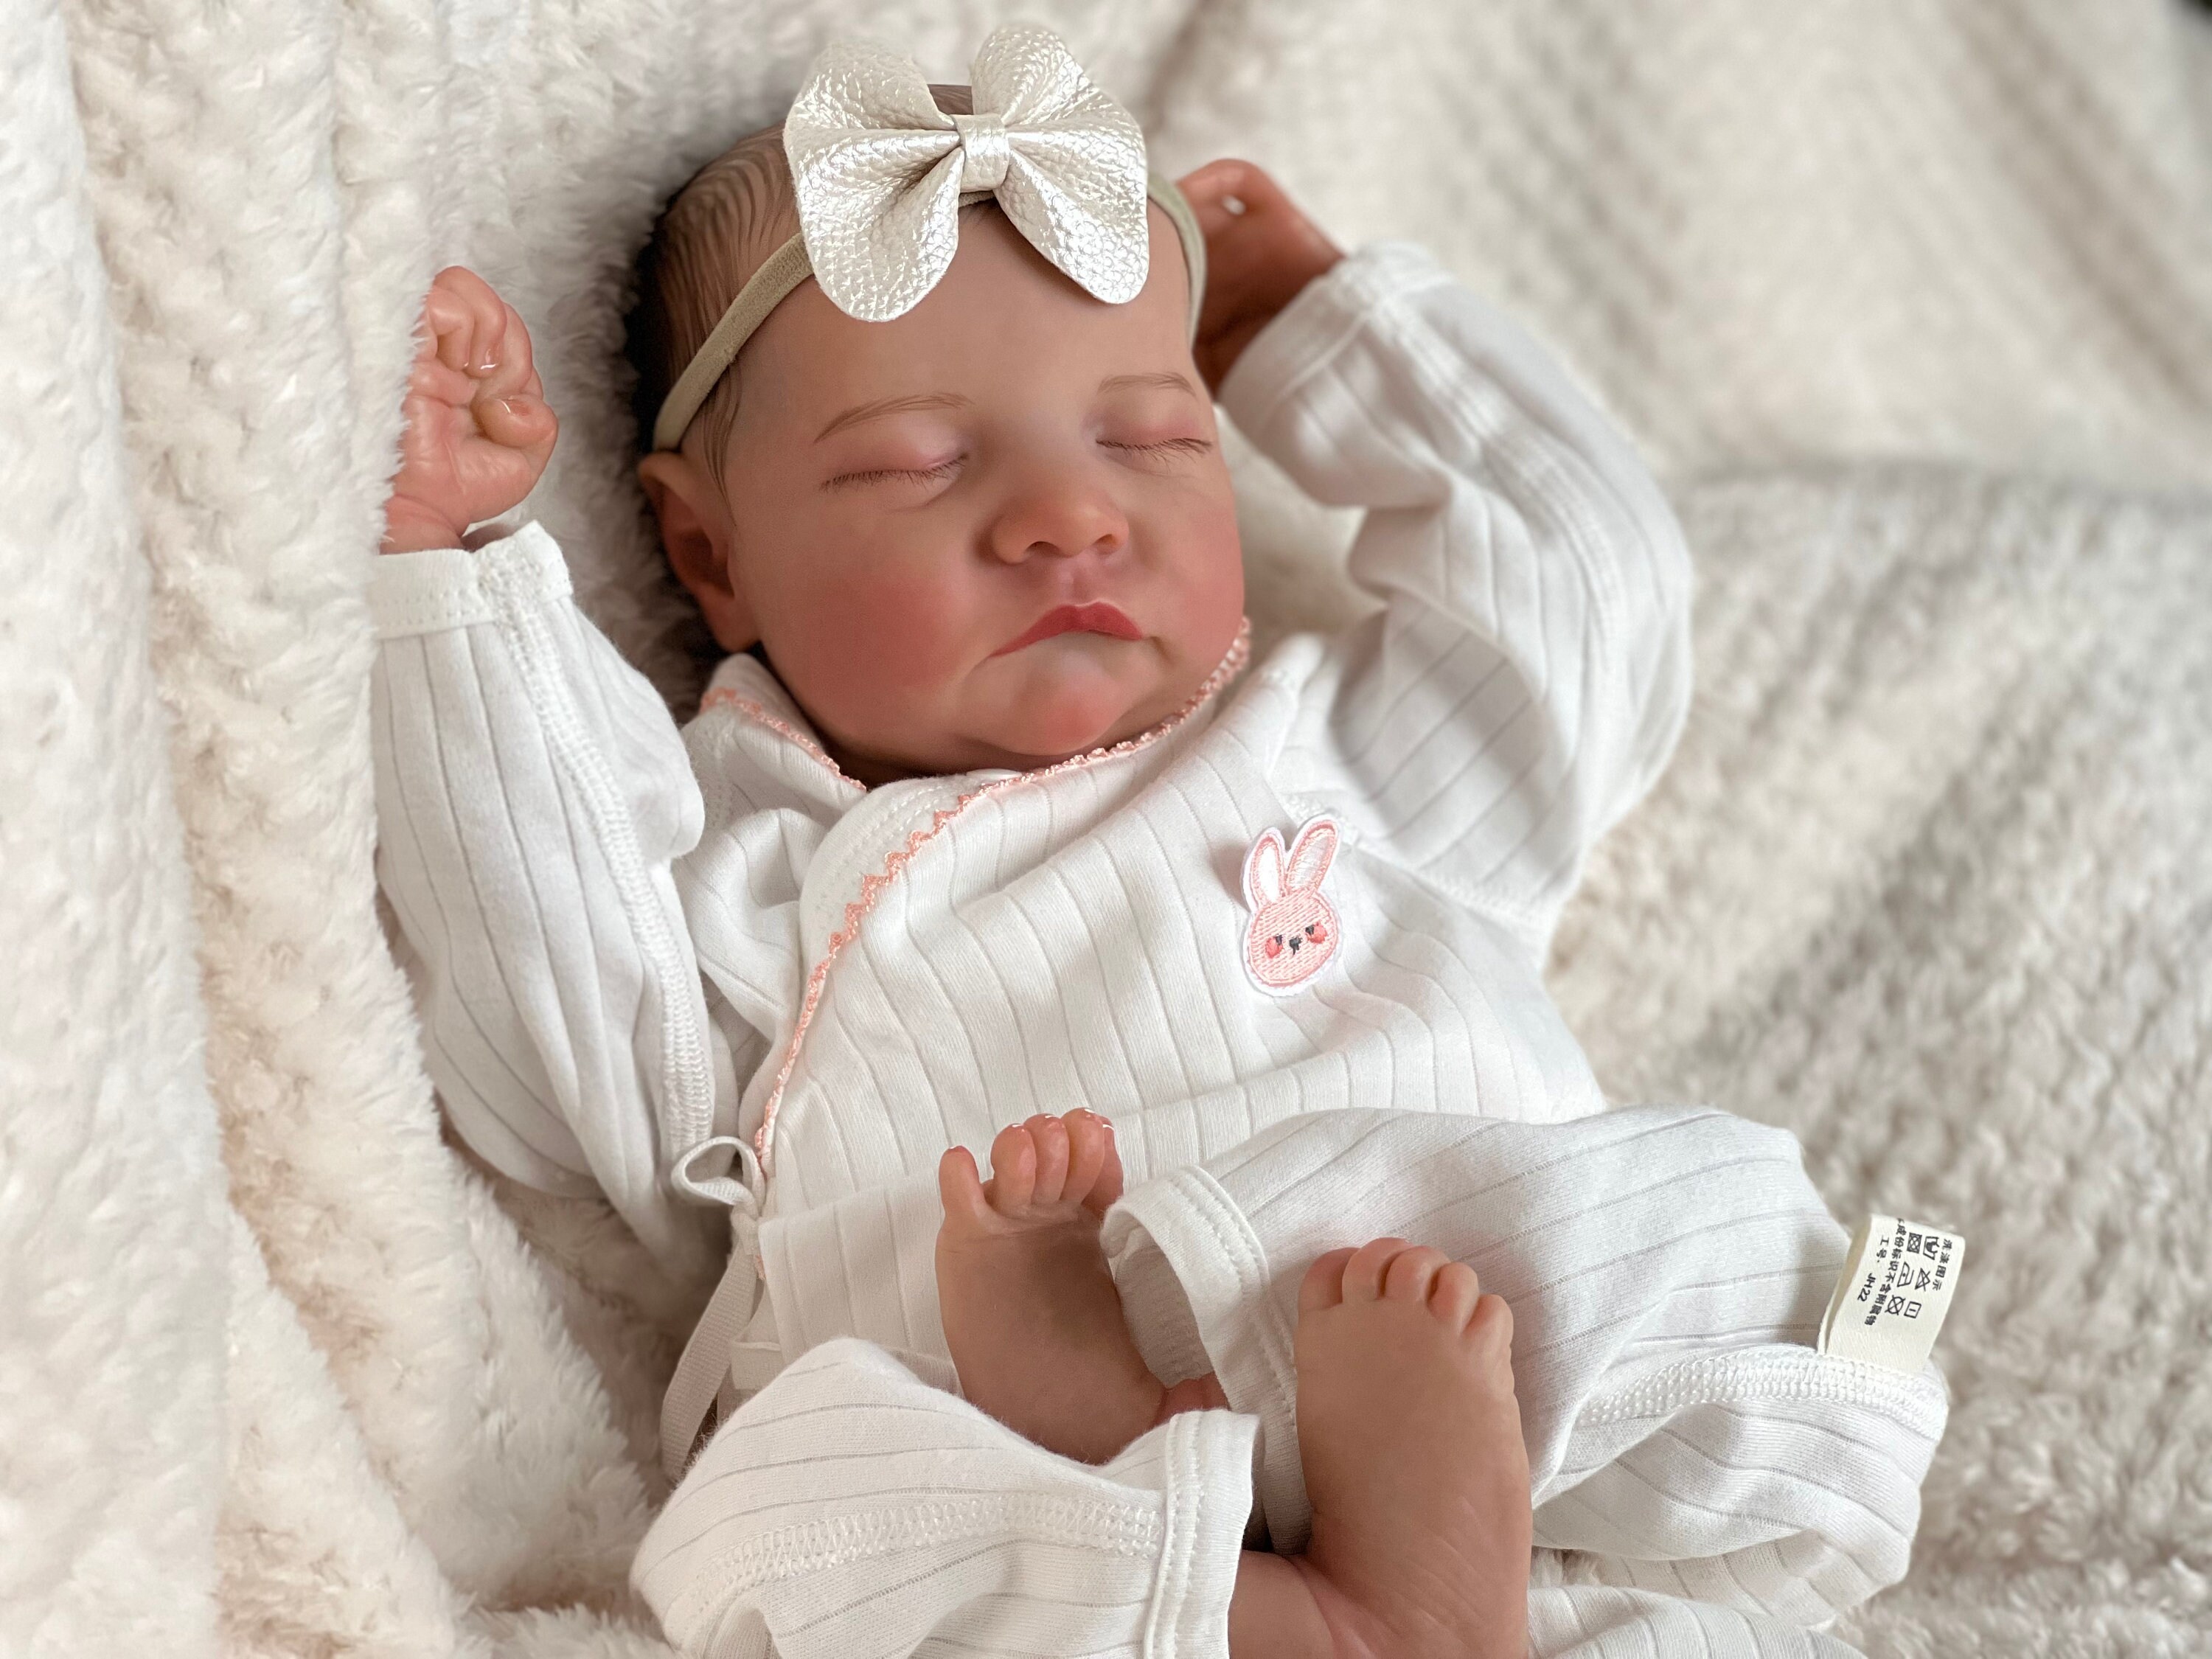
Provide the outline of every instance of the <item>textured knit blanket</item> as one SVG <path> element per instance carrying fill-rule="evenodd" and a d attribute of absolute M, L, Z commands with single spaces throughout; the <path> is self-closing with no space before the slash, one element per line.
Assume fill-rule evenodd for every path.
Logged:
<path fill-rule="evenodd" d="M 1699 562 L 1698 711 L 1658 794 L 1607 843 L 1561 936 L 1553 983 L 1615 1099 L 1707 1100 L 1796 1129 L 1832 1206 L 1920 1214 L 1970 1236 L 1962 1291 L 1939 1350 L 1956 1396 L 1911 1576 L 1844 1632 L 1885 1655 L 2187 1655 L 2212 1645 L 2212 272 L 2206 25 L 2160 0 L 1865 6 L 1735 0 L 1633 8 L 1542 0 L 1040 0 L 1027 5 L 1144 117 L 1166 168 L 1234 151 L 1270 165 L 1339 238 L 1419 237 L 1563 350 L 1667 469 Z M 659 572 L 630 465 L 619 324 L 629 264 L 665 193 L 733 136 L 773 117 L 828 33 L 877 32 L 952 80 L 1002 5 L 485 0 L 0 0 L 0 1654 L 608 1656 L 662 1652 L 624 1577 L 654 1504 L 652 1413 L 689 1316 L 599 1206 L 498 1190 L 444 1139 L 374 894 L 364 603 L 422 290 L 446 262 L 483 270 L 526 316 L 565 434 L 531 503 L 571 552 L 586 604 L 681 708 L 696 685 L 691 626 Z M 1345 526 L 1242 464 L 1255 613 L 1267 628 L 1342 615 L 1329 561 Z"/>

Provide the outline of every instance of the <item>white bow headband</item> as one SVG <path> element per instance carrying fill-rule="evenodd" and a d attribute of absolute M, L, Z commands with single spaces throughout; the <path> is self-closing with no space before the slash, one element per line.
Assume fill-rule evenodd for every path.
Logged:
<path fill-rule="evenodd" d="M 939 109 L 914 61 L 870 43 L 833 43 L 817 57 L 783 125 L 801 228 L 750 276 L 665 398 L 653 427 L 653 448 L 672 450 L 750 333 L 811 273 L 838 308 L 865 320 L 887 320 L 911 309 L 941 278 L 957 251 L 960 206 L 988 196 L 1047 259 L 1099 300 L 1121 304 L 1141 292 L 1148 270 L 1147 197 L 1159 203 L 1176 228 L 1190 275 L 1190 331 L 1195 334 L 1206 277 L 1203 235 L 1179 190 L 1148 171 L 1142 131 L 1127 111 L 1091 83 L 1057 36 L 1039 26 L 1012 24 L 992 32 L 971 64 L 975 113 L 951 116 Z"/>

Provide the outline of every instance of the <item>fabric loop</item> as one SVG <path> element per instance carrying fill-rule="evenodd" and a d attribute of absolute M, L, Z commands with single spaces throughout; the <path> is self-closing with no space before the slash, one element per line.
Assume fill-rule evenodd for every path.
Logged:
<path fill-rule="evenodd" d="M 716 1136 L 698 1142 L 674 1158 L 669 1175 L 671 1187 L 695 1202 L 724 1206 L 755 1218 L 765 1196 L 766 1179 L 755 1151 L 749 1142 L 740 1137 Z M 716 1168 L 724 1153 L 727 1155 L 727 1163 Z M 714 1173 L 700 1174 L 702 1164 Z"/>
<path fill-rule="evenodd" d="M 962 194 L 995 191 L 1006 179 L 1011 159 L 1011 146 L 1003 118 L 994 112 L 979 112 L 973 115 L 953 114 L 951 118 L 960 134 L 963 161 L 960 187 Z"/>

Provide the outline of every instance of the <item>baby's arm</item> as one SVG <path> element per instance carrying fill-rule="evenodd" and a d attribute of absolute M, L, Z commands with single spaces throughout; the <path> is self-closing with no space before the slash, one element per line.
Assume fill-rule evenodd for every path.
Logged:
<path fill-rule="evenodd" d="M 426 304 L 425 340 L 410 385 L 407 437 L 370 598 L 380 643 L 372 685 L 380 881 L 404 933 L 423 1021 L 425 1061 L 458 1130 L 477 1153 L 513 1177 L 547 1191 L 604 1192 L 659 1258 L 687 1277 L 714 1265 L 710 1212 L 677 1202 L 665 1179 L 672 1156 L 711 1134 L 717 1090 L 702 989 L 669 867 L 701 835 L 702 802 L 681 742 L 659 695 L 574 609 L 561 550 L 536 523 L 471 552 L 459 544 L 469 524 L 503 513 L 523 499 L 551 451 L 556 422 L 541 398 L 522 322 L 481 280 L 457 268 L 441 274 Z"/>
<path fill-rule="evenodd" d="M 1630 442 L 1528 336 L 1413 244 L 1381 242 L 1361 250 L 1310 284 L 1258 338 L 1222 385 L 1221 401 L 1239 426 L 1319 500 L 1368 508 L 1349 570 L 1386 608 L 1285 672 L 1297 675 L 1303 715 L 1276 768 L 1282 793 L 1304 810 L 1335 813 L 1352 841 L 1510 924 L 1540 954 L 1589 847 L 1647 791 L 1668 758 L 1689 704 L 1691 565 L 1674 517 Z"/>

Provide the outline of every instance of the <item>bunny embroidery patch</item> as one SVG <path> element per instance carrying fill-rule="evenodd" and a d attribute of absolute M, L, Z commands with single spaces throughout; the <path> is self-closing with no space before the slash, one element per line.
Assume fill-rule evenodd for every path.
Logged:
<path fill-rule="evenodd" d="M 1271 826 L 1253 845 L 1244 866 L 1244 891 L 1252 913 L 1243 948 L 1243 959 L 1249 977 L 1259 990 L 1273 996 L 1291 995 L 1316 976 L 1337 951 L 1340 933 L 1338 913 L 1321 889 L 1338 849 L 1339 831 L 1333 819 L 1318 816 L 1302 827 L 1286 854 L 1281 834 Z"/>

